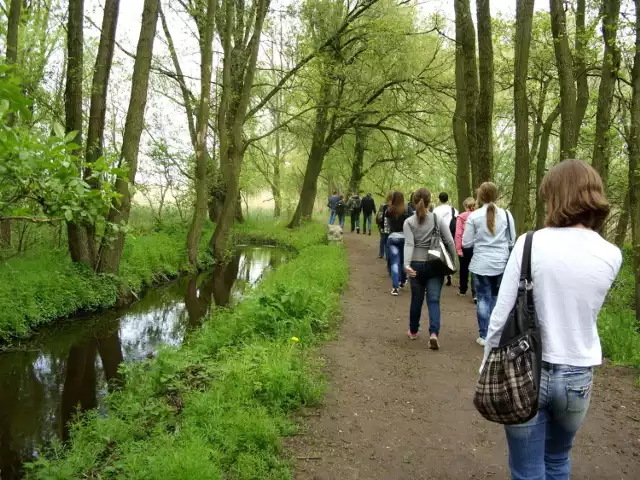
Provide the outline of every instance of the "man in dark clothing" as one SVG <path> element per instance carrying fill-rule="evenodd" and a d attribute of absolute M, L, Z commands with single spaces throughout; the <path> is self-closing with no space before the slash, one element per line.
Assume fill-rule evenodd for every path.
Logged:
<path fill-rule="evenodd" d="M 348 202 L 349 209 L 351 218 L 351 230 L 352 234 L 355 230 L 359 235 L 360 231 L 360 214 L 362 207 L 362 199 L 356 191 L 351 197 Z"/>
<path fill-rule="evenodd" d="M 373 216 L 376 212 L 376 208 L 374 199 L 372 198 L 371 193 L 367 193 L 367 194 L 362 200 L 361 204 L 363 216 L 363 234 L 368 233 L 370 236 L 372 233 L 372 222 Z"/>
<path fill-rule="evenodd" d="M 328 205 L 327 205 L 330 210 L 330 212 L 329 225 L 333 225 L 336 219 L 336 206 L 338 202 L 340 199 L 340 197 L 337 191 L 334 191 L 332 195 L 328 198 Z"/>

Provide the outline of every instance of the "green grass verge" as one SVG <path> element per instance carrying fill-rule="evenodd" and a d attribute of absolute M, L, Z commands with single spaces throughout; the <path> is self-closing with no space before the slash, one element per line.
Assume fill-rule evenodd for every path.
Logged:
<path fill-rule="evenodd" d="M 187 226 L 169 223 L 156 232 L 150 229 L 128 235 L 118 277 L 94 275 L 90 270 L 72 263 L 66 250 L 54 250 L 42 247 L 35 249 L 24 256 L 14 258 L 0 265 L 0 340 L 28 336 L 38 326 L 81 311 L 89 311 L 114 306 L 122 295 L 132 292 L 139 293 L 146 288 L 192 270 L 186 252 Z M 291 231 L 269 221 L 258 221 L 249 219 L 246 224 L 234 227 L 234 243 L 271 243 L 297 249 L 319 242 L 325 235 L 324 225 L 313 223 L 298 231 Z M 212 259 L 206 247 L 213 228 L 208 227 L 203 234 L 200 251 L 200 267 L 211 265 Z"/>
<path fill-rule="evenodd" d="M 272 273 L 234 310 L 216 310 L 191 342 L 180 349 L 167 349 L 147 363 L 127 367 L 125 388 L 109 397 L 108 417 L 101 417 L 95 413 L 87 415 L 73 427 L 71 445 L 66 449 L 60 447 L 47 459 L 43 459 L 30 466 L 27 477 L 45 479 L 92 478 L 149 479 L 291 479 L 291 466 L 281 458 L 281 438 L 295 431 L 295 425 L 287 418 L 294 409 L 317 403 L 323 392 L 313 347 L 329 333 L 339 317 L 339 299 L 348 275 L 345 250 L 334 245 L 317 245 L 304 247 L 298 256 Z M 309 244 L 317 227 L 312 225 L 288 237 L 291 244 Z"/>

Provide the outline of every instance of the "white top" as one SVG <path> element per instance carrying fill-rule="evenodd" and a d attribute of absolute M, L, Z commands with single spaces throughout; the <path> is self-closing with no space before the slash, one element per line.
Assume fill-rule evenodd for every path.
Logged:
<path fill-rule="evenodd" d="M 586 367 L 602 364 L 602 352 L 597 327 L 597 318 L 606 296 L 622 265 L 622 255 L 619 249 L 605 240 L 596 232 L 581 228 L 547 228 L 534 233 L 532 245 L 532 276 L 535 306 L 541 331 L 543 361 L 555 364 Z M 485 361 L 492 347 L 498 347 L 504 325 L 515 303 L 519 281 L 525 236 L 518 239 L 505 271 L 496 305 L 490 320 L 485 350 Z"/>
<path fill-rule="evenodd" d="M 442 204 L 437 207 L 435 207 L 433 212 L 437 217 L 441 221 L 445 223 L 448 227 L 452 218 L 452 207 L 457 218 L 459 212 L 449 204 Z"/>
<path fill-rule="evenodd" d="M 473 248 L 473 256 L 469 268 L 473 274 L 485 276 L 497 276 L 503 274 L 509 258 L 509 248 L 516 240 L 515 224 L 510 212 L 496 206 L 495 234 L 491 232 L 487 226 L 487 213 L 488 205 L 484 205 L 469 215 L 466 222 L 462 242 L 462 248 Z"/>

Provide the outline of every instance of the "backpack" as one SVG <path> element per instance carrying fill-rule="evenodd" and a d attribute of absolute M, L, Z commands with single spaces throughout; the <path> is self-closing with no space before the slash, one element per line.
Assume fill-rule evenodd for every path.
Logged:
<path fill-rule="evenodd" d="M 346 207 L 346 206 L 343 200 L 339 200 L 336 204 L 335 209 L 337 213 L 341 215 L 345 213 Z"/>
<path fill-rule="evenodd" d="M 352 208 L 355 210 L 360 210 L 362 205 L 362 201 L 360 197 L 358 197 L 353 199 Z"/>
<path fill-rule="evenodd" d="M 457 221 L 457 218 L 455 214 L 455 210 L 454 207 L 451 207 L 452 215 L 452 217 L 450 221 L 449 228 L 451 232 L 453 238 L 455 238 Z"/>

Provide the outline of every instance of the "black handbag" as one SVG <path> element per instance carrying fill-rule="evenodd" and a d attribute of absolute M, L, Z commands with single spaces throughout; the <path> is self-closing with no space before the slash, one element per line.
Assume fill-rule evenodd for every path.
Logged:
<path fill-rule="evenodd" d="M 533 297 L 533 284 L 531 274 L 531 252 L 533 232 L 529 232 L 526 236 L 522 260 L 521 273 L 516 301 L 503 330 L 499 346 L 491 349 L 478 380 L 474 397 L 474 405 L 481 415 L 489 421 L 504 424 L 520 424 L 532 419 L 537 414 L 542 360 L 542 349 L 540 332 Z"/>

